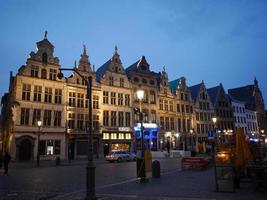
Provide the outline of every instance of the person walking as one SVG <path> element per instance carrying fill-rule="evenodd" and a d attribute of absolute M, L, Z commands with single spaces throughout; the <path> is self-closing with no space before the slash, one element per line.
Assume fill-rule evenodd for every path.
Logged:
<path fill-rule="evenodd" d="M 5 174 L 9 173 L 8 172 L 8 166 L 11 159 L 11 158 L 7 151 L 6 150 L 3 158 L 4 166 Z"/>

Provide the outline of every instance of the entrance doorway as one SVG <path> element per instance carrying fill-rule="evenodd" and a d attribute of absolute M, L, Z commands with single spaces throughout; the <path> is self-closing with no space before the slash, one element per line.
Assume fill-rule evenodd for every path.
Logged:
<path fill-rule="evenodd" d="M 23 139 L 20 144 L 19 147 L 19 160 L 24 161 L 26 161 L 31 160 L 32 144 L 30 140 L 28 139 Z"/>

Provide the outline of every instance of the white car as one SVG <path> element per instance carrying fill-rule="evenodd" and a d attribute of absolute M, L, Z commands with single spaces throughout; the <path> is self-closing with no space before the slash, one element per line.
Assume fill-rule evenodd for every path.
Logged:
<path fill-rule="evenodd" d="M 136 156 L 127 151 L 113 151 L 105 157 L 106 161 L 112 162 L 117 161 L 117 162 L 128 161 L 135 160 Z"/>

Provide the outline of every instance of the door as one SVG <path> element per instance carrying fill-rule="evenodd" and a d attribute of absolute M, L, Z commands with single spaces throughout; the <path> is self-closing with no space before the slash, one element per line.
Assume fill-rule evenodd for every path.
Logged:
<path fill-rule="evenodd" d="M 26 161 L 31 160 L 32 144 L 30 140 L 28 139 L 23 139 L 20 144 L 19 149 L 19 160 L 24 161 Z"/>

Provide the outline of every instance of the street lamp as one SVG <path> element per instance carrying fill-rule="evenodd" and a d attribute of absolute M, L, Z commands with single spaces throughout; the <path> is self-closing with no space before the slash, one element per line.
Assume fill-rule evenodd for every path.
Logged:
<path fill-rule="evenodd" d="M 142 183 L 146 182 L 146 176 L 145 167 L 144 144 L 144 137 L 143 117 L 142 109 L 141 105 L 142 101 L 144 98 L 144 90 L 139 89 L 139 90 L 136 91 L 137 98 L 139 101 L 139 108 L 140 106 L 139 114 L 139 118 L 141 126 L 141 163 L 139 167 L 139 171 L 137 168 L 137 171 L 140 176 L 140 182 Z M 138 168 L 138 165 L 137 166 Z"/>
<path fill-rule="evenodd" d="M 42 121 L 40 120 L 37 121 L 38 128 L 37 143 L 37 167 L 41 166 L 40 165 L 40 147 L 39 149 L 40 135 L 41 131 Z"/>
<path fill-rule="evenodd" d="M 92 125 L 92 77 L 90 76 L 87 78 L 80 74 L 79 71 L 74 68 L 61 68 L 60 71 L 57 76 L 60 79 L 62 79 L 64 75 L 63 76 L 62 71 L 73 71 L 79 75 L 86 84 L 87 85 L 87 89 L 88 109 L 88 156 L 88 160 L 86 168 L 86 200 L 93 200 L 97 199 L 96 195 L 95 194 L 95 167 L 93 159 L 93 144 Z"/>
<path fill-rule="evenodd" d="M 179 150 L 178 141 L 179 143 L 178 139 L 180 135 L 178 134 L 180 133 L 177 133 L 175 134 L 176 138 L 176 149 Z"/>
<path fill-rule="evenodd" d="M 214 125 L 214 129 L 215 133 L 213 144 L 213 153 L 214 167 L 215 177 L 216 191 L 218 191 L 218 186 L 217 173 L 216 158 L 216 147 L 217 135 L 216 131 L 217 127 L 216 125 L 217 119 L 216 117 L 212 117 L 212 121 Z"/>

